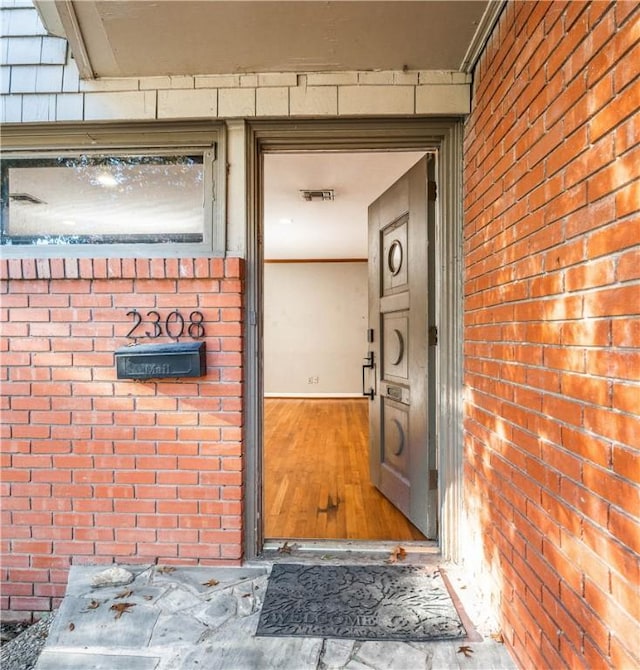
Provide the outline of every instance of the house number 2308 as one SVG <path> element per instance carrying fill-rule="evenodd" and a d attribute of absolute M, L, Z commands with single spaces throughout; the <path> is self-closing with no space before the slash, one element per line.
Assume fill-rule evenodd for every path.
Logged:
<path fill-rule="evenodd" d="M 135 339 L 142 337 L 157 338 L 165 334 L 173 340 L 178 340 L 186 334 L 191 338 L 196 340 L 205 336 L 204 315 L 199 311 L 192 311 L 189 315 L 188 322 L 179 310 L 172 311 L 163 319 L 159 312 L 153 310 L 146 313 L 147 320 L 145 321 L 141 313 L 134 309 L 126 313 L 131 317 L 134 324 L 127 334 L 126 338 Z M 150 329 L 145 329 L 141 335 L 139 331 L 144 328 L 145 323 L 150 325 Z"/>

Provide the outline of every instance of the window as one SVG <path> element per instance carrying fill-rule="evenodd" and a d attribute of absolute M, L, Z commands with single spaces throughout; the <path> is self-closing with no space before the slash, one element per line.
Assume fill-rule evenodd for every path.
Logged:
<path fill-rule="evenodd" d="M 159 133 L 129 138 L 137 144 L 146 139 L 153 148 L 112 146 L 106 141 L 98 148 L 84 149 L 57 147 L 43 151 L 9 151 L 3 157 L 0 173 L 2 206 L 0 226 L 0 240 L 3 255 L 138 255 L 167 256 L 191 254 L 205 255 L 224 254 L 224 220 L 221 198 L 216 197 L 222 180 L 219 169 L 217 133 L 212 139 L 210 132 L 198 138 L 200 146 L 180 142 L 181 133 Z M 164 142 L 173 146 L 157 148 Z"/>
<path fill-rule="evenodd" d="M 204 180 L 202 155 L 189 156 L 135 155 L 125 156 L 103 155 L 93 156 L 81 155 L 77 157 L 5 160 L 2 169 L 3 201 L 7 205 L 3 213 L 2 244 L 63 244 L 202 242 L 204 225 Z"/>

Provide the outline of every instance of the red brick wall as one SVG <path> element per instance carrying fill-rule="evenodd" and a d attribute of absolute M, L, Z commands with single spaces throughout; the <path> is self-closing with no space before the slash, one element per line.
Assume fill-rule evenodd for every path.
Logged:
<path fill-rule="evenodd" d="M 501 595 L 500 603 L 505 639 L 524 668 L 603 667 L 640 668 L 639 580 L 640 374 L 640 168 L 640 8 L 636 2 L 510 2 L 503 13 L 474 74 L 473 110 L 465 129 L 465 428 L 467 512 L 482 531 L 483 551 Z"/>
<path fill-rule="evenodd" d="M 89 259 L 0 261 L 2 326 L 2 607 L 17 619 L 55 607 L 64 591 L 68 569 L 71 563 L 159 563 L 184 564 L 237 563 L 241 556 L 242 445 L 242 260 L 241 259 Z M 144 315 L 154 309 L 163 317 L 178 309 L 188 321 L 194 309 L 203 313 L 207 351 L 207 375 L 201 378 L 149 381 L 117 380 L 113 352 L 132 341 L 125 338 L 133 323 L 127 312 L 136 309 Z M 166 335 L 156 339 L 139 339 L 138 343 L 171 342 Z"/>

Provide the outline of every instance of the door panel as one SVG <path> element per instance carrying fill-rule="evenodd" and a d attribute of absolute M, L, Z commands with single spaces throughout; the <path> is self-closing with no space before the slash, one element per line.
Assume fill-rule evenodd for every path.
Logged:
<path fill-rule="evenodd" d="M 370 370 L 370 387 L 378 390 L 370 404 L 370 467 L 372 483 L 421 530 L 431 539 L 436 536 L 437 498 L 430 489 L 430 471 L 435 469 L 433 453 L 429 448 L 429 377 L 428 332 L 430 308 L 429 279 L 435 275 L 428 269 L 429 216 L 433 209 L 428 203 L 428 173 L 432 171 L 433 156 L 426 156 L 369 207 L 369 326 L 373 331 L 373 340 L 370 344 L 374 365 Z"/>
<path fill-rule="evenodd" d="M 394 379 L 402 383 L 408 381 L 408 358 L 407 354 L 409 345 L 408 333 L 409 329 L 409 315 L 407 311 L 399 312 L 384 313 L 383 322 L 382 338 L 385 345 L 383 349 L 383 357 L 381 361 L 383 379 Z"/>
<path fill-rule="evenodd" d="M 407 249 L 407 238 L 408 216 L 404 216 L 399 220 L 384 228 L 382 235 L 383 250 L 381 267 L 383 286 L 383 296 L 390 295 L 406 289 L 408 282 L 408 265 L 406 257 Z"/>

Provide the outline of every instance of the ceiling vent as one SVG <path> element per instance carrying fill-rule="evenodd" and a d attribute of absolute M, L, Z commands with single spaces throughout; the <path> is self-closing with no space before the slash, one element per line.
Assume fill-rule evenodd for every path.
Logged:
<path fill-rule="evenodd" d="M 300 193 L 302 199 L 309 202 L 314 201 L 333 201 L 335 198 L 334 189 L 318 189 L 316 190 L 301 190 Z"/>
<path fill-rule="evenodd" d="M 37 205 L 38 204 L 46 204 L 44 201 L 30 194 L 26 193 L 17 193 L 9 195 L 10 199 L 16 202 L 20 202 L 25 203 Z"/>

